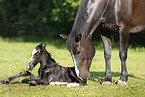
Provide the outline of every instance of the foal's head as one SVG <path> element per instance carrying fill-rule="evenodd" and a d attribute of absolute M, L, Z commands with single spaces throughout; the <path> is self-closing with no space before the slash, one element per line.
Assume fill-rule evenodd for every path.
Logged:
<path fill-rule="evenodd" d="M 43 56 L 46 50 L 45 51 L 46 44 L 42 45 L 44 44 L 39 44 L 32 52 L 31 58 L 27 66 L 28 70 L 32 70 L 37 64 L 38 63 L 42 60 L 42 56 Z"/>

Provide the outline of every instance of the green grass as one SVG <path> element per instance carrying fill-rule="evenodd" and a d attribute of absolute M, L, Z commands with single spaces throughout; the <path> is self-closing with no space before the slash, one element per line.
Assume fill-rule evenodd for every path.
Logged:
<path fill-rule="evenodd" d="M 95 43 L 96 45 L 96 53 L 91 66 L 90 70 L 91 76 L 88 81 L 88 86 L 74 87 L 69 88 L 65 86 L 67 85 L 55 86 L 51 86 L 47 85 L 43 86 L 42 85 L 34 86 L 29 86 L 24 80 L 28 78 L 19 78 L 11 82 L 10 84 L 6 85 L 0 85 L 0 96 L 15 97 L 15 96 L 20 97 L 18 96 L 27 97 L 43 96 L 48 97 L 79 97 L 83 96 L 88 97 L 127 97 L 131 96 L 136 97 L 145 97 L 145 48 L 143 47 L 129 48 L 128 53 L 127 65 L 129 76 L 128 85 L 126 86 L 120 86 L 116 85 L 116 83 L 120 77 L 120 61 L 118 55 L 119 52 L 118 47 L 113 46 L 112 51 L 111 66 L 112 70 L 113 80 L 112 84 L 107 86 L 103 86 L 100 84 L 104 76 L 105 69 L 103 52 L 103 46 L 101 42 L 97 43 Z M 31 52 L 36 46 L 37 45 L 42 42 L 47 42 L 48 44 L 46 48 L 51 54 L 52 56 L 56 61 L 57 62 L 63 66 L 73 66 L 73 62 L 70 54 L 66 48 L 65 45 L 65 41 L 58 39 L 49 39 L 41 37 L 41 38 L 37 40 L 36 38 L 32 37 L 26 37 L 24 38 L 20 37 L 18 38 L 0 38 L 0 80 L 16 74 L 22 71 L 27 69 L 26 66 L 31 56 Z M 37 71 L 39 67 L 39 64 L 32 72 L 37 75 Z"/>

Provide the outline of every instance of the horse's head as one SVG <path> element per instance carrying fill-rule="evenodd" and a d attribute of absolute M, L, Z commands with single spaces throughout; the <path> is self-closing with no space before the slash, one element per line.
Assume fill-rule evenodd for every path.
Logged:
<path fill-rule="evenodd" d="M 41 61 L 43 55 L 45 50 L 46 44 L 42 45 L 44 44 L 39 44 L 32 52 L 31 58 L 27 66 L 28 71 L 29 70 L 32 70 L 37 64 L 37 63 Z"/>
<path fill-rule="evenodd" d="M 93 56 L 94 58 L 95 51 L 94 46 L 91 40 L 91 35 L 90 37 L 88 36 L 83 36 L 80 34 L 74 37 L 72 37 L 71 33 L 69 36 L 63 35 L 61 34 L 60 36 L 65 39 L 67 39 L 66 44 L 66 45 L 70 52 L 72 56 L 74 62 L 75 68 L 76 73 L 79 78 L 81 79 L 85 79 L 89 78 L 90 75 L 89 70 L 92 60 Z"/>

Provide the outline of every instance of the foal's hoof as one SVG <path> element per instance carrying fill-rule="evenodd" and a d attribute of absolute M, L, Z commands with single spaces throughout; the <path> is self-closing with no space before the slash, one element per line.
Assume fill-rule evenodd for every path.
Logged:
<path fill-rule="evenodd" d="M 36 86 L 37 83 L 35 81 L 31 81 L 30 84 L 30 86 Z"/>
<path fill-rule="evenodd" d="M 127 84 L 127 82 L 119 80 L 117 85 L 122 86 L 126 86 Z"/>
<path fill-rule="evenodd" d="M 112 83 L 109 81 L 104 81 L 103 80 L 102 85 L 110 85 Z"/>

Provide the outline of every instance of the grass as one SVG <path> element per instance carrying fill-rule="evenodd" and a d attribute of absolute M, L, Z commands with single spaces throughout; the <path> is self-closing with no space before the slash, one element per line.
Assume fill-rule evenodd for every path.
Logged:
<path fill-rule="evenodd" d="M 39 96 L 41 97 L 45 96 L 46 97 L 100 97 L 127 97 L 131 96 L 136 97 L 145 97 L 145 71 L 144 73 L 145 67 L 145 48 L 143 47 L 129 48 L 128 53 L 127 65 L 129 76 L 128 85 L 126 86 L 120 86 L 116 85 L 116 83 L 120 77 L 120 61 L 118 55 L 119 49 L 118 51 L 118 46 L 114 46 L 115 42 L 113 45 L 112 52 L 111 66 L 112 70 L 113 80 L 112 84 L 107 86 L 103 86 L 100 84 L 102 80 L 104 77 L 105 68 L 104 61 L 103 46 L 101 42 L 97 43 L 95 43 L 96 45 L 96 53 L 91 66 L 90 71 L 91 75 L 88 81 L 88 86 L 74 87 L 69 88 L 65 86 L 67 85 L 55 86 L 51 86 L 47 85 L 43 86 L 42 85 L 34 86 L 29 86 L 27 83 L 27 78 L 19 78 L 11 82 L 10 84 L 6 85 L 0 85 L 0 95 L 1 97 L 5 96 L 9 97 L 11 96 L 16 97 L 14 96 L 20 97 L 18 96 L 26 97 L 24 96 L 31 97 Z M 70 54 L 66 48 L 65 45 L 65 41 L 63 40 L 58 39 L 52 40 L 54 39 L 48 39 L 44 37 L 38 37 L 41 38 L 37 40 L 36 38 L 32 37 L 19 37 L 15 38 L 0 38 L 0 80 L 16 74 L 22 71 L 27 69 L 26 66 L 31 56 L 31 52 L 36 46 L 37 45 L 42 42 L 47 42 L 48 44 L 46 48 L 51 54 L 54 59 L 60 64 L 63 66 L 73 66 L 73 62 Z M 39 64 L 32 72 L 37 75 L 37 71 L 39 67 Z"/>

